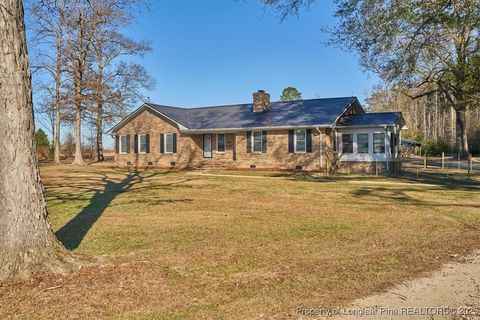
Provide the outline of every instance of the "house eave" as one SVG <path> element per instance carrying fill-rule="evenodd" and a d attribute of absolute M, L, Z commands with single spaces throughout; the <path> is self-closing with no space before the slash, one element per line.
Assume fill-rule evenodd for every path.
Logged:
<path fill-rule="evenodd" d="M 292 126 L 279 126 L 257 127 L 251 127 L 229 128 L 223 128 L 201 129 L 181 129 L 179 133 L 188 134 L 193 134 L 216 133 L 221 133 L 242 132 L 251 131 L 274 130 L 298 129 L 315 128 L 313 127 L 322 128 L 331 128 L 331 126 L 322 124 L 323 125 L 314 125 Z"/>
<path fill-rule="evenodd" d="M 383 127 L 381 128 L 390 127 L 395 127 L 399 124 L 397 123 L 395 124 L 387 124 L 369 125 L 356 125 L 338 126 L 334 126 L 335 129 L 350 128 L 374 128 Z M 404 125 L 399 128 L 402 130 L 406 130 L 409 128 L 405 125 Z"/>
<path fill-rule="evenodd" d="M 379 124 L 377 125 L 355 125 L 339 126 L 335 126 L 335 128 L 340 128 L 338 129 L 347 128 L 374 128 L 383 127 L 381 128 L 388 127 L 394 127 L 397 125 L 395 124 Z"/>

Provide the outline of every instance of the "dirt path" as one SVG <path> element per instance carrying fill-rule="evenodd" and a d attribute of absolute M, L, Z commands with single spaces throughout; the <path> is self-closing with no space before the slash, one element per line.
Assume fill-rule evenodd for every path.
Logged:
<path fill-rule="evenodd" d="M 333 309 L 332 312 L 344 311 L 343 316 L 320 317 L 318 313 L 326 310 L 310 310 L 310 316 L 300 316 L 300 319 L 390 319 L 398 320 L 407 319 L 480 319 L 480 250 L 466 258 L 464 263 L 451 263 L 446 265 L 441 269 L 435 272 L 430 276 L 410 281 L 384 293 L 357 300 L 345 308 Z M 357 312 L 357 315 L 344 315 L 348 313 Z M 311 312 L 317 312 L 316 316 Z M 365 315 L 368 311 L 370 315 Z"/>

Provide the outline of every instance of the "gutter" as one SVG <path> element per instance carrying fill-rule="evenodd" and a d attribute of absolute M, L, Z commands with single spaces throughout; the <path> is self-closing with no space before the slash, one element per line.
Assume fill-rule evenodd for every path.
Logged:
<path fill-rule="evenodd" d="M 319 162 L 320 160 L 319 168 L 322 169 L 323 167 L 323 137 L 321 132 L 318 126 L 315 128 L 319 134 L 320 141 L 319 150 Z"/>
<path fill-rule="evenodd" d="M 243 132 L 250 131 L 271 130 L 294 129 L 304 129 L 313 127 L 320 128 L 330 128 L 330 125 L 305 125 L 303 126 L 284 126 L 262 127 L 250 127 L 230 128 L 226 128 L 204 129 L 192 129 L 180 128 L 180 133 L 189 134 L 215 133 Z"/>
<path fill-rule="evenodd" d="M 383 127 L 394 127 L 397 125 L 395 124 L 380 124 L 376 125 L 357 125 L 347 126 L 333 126 L 336 128 L 366 128 Z"/>

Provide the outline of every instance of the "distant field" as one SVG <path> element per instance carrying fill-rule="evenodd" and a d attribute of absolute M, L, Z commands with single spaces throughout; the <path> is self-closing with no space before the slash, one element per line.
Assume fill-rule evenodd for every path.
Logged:
<path fill-rule="evenodd" d="M 105 165 L 80 167 L 43 165 L 41 169 L 51 222 L 60 240 L 72 251 L 99 264 L 64 275 L 39 275 L 29 281 L 0 284 L 0 318 L 37 319 L 245 319 L 295 316 L 296 307 L 332 307 L 386 288 L 403 280 L 417 276 L 480 247 L 480 193 L 478 175 L 467 181 L 462 173 L 449 172 L 448 178 L 437 171 L 425 171 L 417 182 L 415 169 L 402 178 L 384 178 L 351 176 L 325 177 L 310 174 L 227 172 L 200 174 L 196 172 L 128 171 L 113 169 Z"/>

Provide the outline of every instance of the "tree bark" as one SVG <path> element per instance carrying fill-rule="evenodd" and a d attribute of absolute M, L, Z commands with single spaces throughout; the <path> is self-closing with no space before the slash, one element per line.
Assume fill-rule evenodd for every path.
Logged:
<path fill-rule="evenodd" d="M 54 140 L 54 163 L 56 164 L 60 164 L 60 107 L 56 104 L 55 117 Z"/>
<path fill-rule="evenodd" d="M 455 109 L 456 119 L 456 150 L 457 156 L 459 155 L 461 160 L 466 160 L 470 158 L 470 155 L 468 143 L 468 138 L 466 124 L 466 111 L 467 111 L 465 107 L 462 106 Z"/>
<path fill-rule="evenodd" d="M 84 165 L 85 163 L 83 160 L 81 146 L 82 148 L 81 123 L 81 111 L 80 107 L 77 106 L 75 114 L 75 153 L 74 160 L 71 164 L 80 165 Z"/>
<path fill-rule="evenodd" d="M 55 82 L 55 117 L 54 140 L 54 164 L 60 164 L 60 118 L 61 100 L 60 102 L 61 96 L 60 92 L 61 72 L 61 51 L 63 46 L 62 41 L 61 35 L 57 35 L 57 55 L 56 59 Z"/>
<path fill-rule="evenodd" d="M 99 103 L 97 107 L 96 129 L 96 134 L 97 154 L 97 161 L 102 162 L 100 161 L 104 161 L 103 146 L 103 106 Z"/>
<path fill-rule="evenodd" d="M 79 52 L 76 55 L 75 63 L 74 68 L 74 87 L 75 121 L 75 126 L 76 130 L 75 141 L 75 153 L 74 160 L 72 164 L 77 165 L 84 165 L 85 163 L 82 156 L 82 143 L 81 126 L 82 118 L 81 120 L 82 110 L 82 86 L 84 66 L 85 66 L 86 50 L 84 47 L 84 19 L 82 14 L 80 14 L 77 23 L 79 30 L 77 38 L 77 44 Z M 71 49 L 74 50 L 75 47 Z"/>
<path fill-rule="evenodd" d="M 60 110 L 62 106 L 61 99 L 60 84 L 62 80 L 62 60 L 63 40 L 62 35 L 59 31 L 57 34 L 57 43 L 56 47 L 57 53 L 56 52 L 55 71 L 55 127 L 53 133 L 53 162 L 56 164 L 60 164 Z"/>
<path fill-rule="evenodd" d="M 75 260 L 55 237 L 48 219 L 35 149 L 31 78 L 26 43 L 23 8 L 21 0 L 3 0 L 0 6 L 0 142 L 3 154 L 0 158 L 0 279 L 26 277 L 33 272 L 44 271 L 64 272 L 70 270 L 75 264 Z"/>

